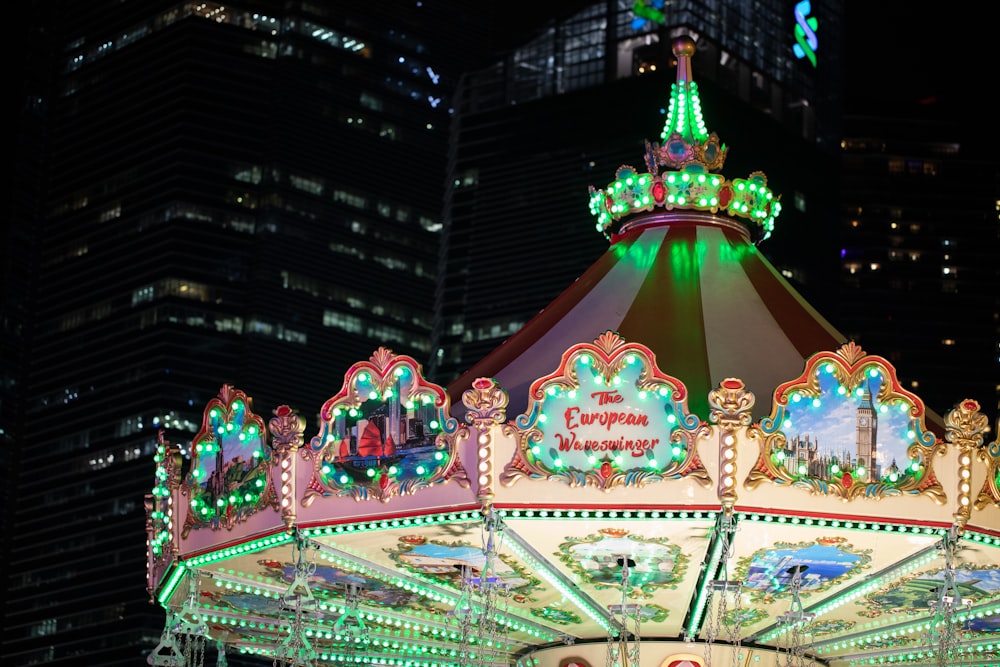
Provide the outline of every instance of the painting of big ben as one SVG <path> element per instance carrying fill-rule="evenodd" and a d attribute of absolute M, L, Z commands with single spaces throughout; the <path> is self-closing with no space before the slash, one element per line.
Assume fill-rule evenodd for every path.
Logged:
<path fill-rule="evenodd" d="M 772 440 L 771 458 L 792 477 L 804 476 L 849 486 L 856 484 L 896 483 L 911 473 L 922 469 L 922 460 L 911 459 L 911 455 L 919 457 L 919 450 L 910 449 L 915 437 L 909 411 L 910 404 L 897 398 L 890 402 L 880 402 L 878 398 L 884 379 L 883 374 L 875 373 L 866 377 L 859 387 L 848 390 L 841 386 L 834 375 L 820 374 L 818 380 L 819 396 L 789 404 L 780 428 L 786 437 Z"/>

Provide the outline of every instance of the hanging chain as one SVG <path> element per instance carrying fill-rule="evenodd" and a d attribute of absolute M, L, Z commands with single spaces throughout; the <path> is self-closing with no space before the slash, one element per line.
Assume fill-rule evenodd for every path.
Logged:
<path fill-rule="evenodd" d="M 188 580 L 189 586 L 189 594 L 178 615 L 173 631 L 181 640 L 183 660 L 186 667 L 204 667 L 205 644 L 209 633 L 203 616 L 199 616 L 198 601 L 198 581 L 192 572 Z"/>
<path fill-rule="evenodd" d="M 734 603 L 733 608 L 727 611 L 728 616 L 722 618 L 728 618 L 729 637 L 732 649 L 731 655 L 732 661 L 732 667 L 740 667 L 742 663 L 741 655 L 742 647 L 742 627 L 743 619 L 742 596 L 742 581 L 729 582 L 732 588 L 732 592 Z"/>
<path fill-rule="evenodd" d="M 732 667 L 740 667 L 742 612 L 741 606 L 742 590 L 742 583 L 738 581 L 730 581 L 728 575 L 728 565 L 732 555 L 732 538 L 736 531 L 736 525 L 731 513 L 725 513 L 719 516 L 718 529 L 721 547 L 720 564 L 720 579 L 711 582 L 708 588 L 709 592 L 705 607 L 707 611 L 706 616 L 704 655 L 706 667 L 711 667 L 713 647 L 722 630 L 726 629 L 726 637 L 732 649 Z M 711 613 L 713 601 L 716 606 L 716 614 Z M 733 607 L 730 609 L 730 596 L 733 600 Z"/>
<path fill-rule="evenodd" d="M 507 616 L 509 600 L 508 585 L 497 572 L 497 562 L 502 544 L 504 526 L 501 519 L 491 506 L 484 510 L 482 529 L 482 552 L 484 556 L 484 563 L 477 577 L 473 568 L 467 564 L 461 565 L 461 593 L 455 609 L 448 614 L 456 623 L 459 633 L 458 663 L 463 667 L 485 667 L 499 661 L 508 648 L 506 639 L 507 626 L 503 619 Z"/>
<path fill-rule="evenodd" d="M 471 572 L 471 567 L 467 564 L 462 564 L 460 568 L 461 574 L 461 588 L 460 595 L 454 610 L 448 612 L 449 617 L 455 622 L 459 633 L 458 664 L 464 666 L 469 664 L 471 653 L 470 648 L 472 631 L 475 619 L 475 614 L 472 604 L 472 592 L 473 588 Z"/>
<path fill-rule="evenodd" d="M 716 602 L 716 596 L 717 582 L 712 582 L 708 588 L 708 596 L 705 604 L 706 614 L 706 622 L 704 630 L 704 659 L 705 667 L 712 667 L 712 656 L 713 646 L 717 638 L 722 612 L 721 607 L 724 606 L 724 602 Z M 711 614 L 713 602 L 721 608 L 717 614 Z"/>
<path fill-rule="evenodd" d="M 790 576 L 790 590 L 792 601 L 789 611 L 784 614 L 777 619 L 784 627 L 787 640 L 786 657 L 785 667 L 805 667 L 805 651 L 807 646 L 805 629 L 807 624 L 814 618 L 816 614 L 805 612 L 801 600 L 802 575 L 809 567 L 804 565 L 793 565 L 786 570 L 786 574 Z"/>
<path fill-rule="evenodd" d="M 956 571 L 954 561 L 957 549 L 958 537 L 957 531 L 953 526 L 938 546 L 944 553 L 945 563 L 942 585 L 937 588 L 937 600 L 931 605 L 935 610 L 927 637 L 928 643 L 937 660 L 938 667 L 948 667 L 955 662 L 959 633 L 955 622 L 957 609 L 964 605 L 971 605 L 971 600 L 963 599 L 955 577 Z"/>
<path fill-rule="evenodd" d="M 509 602 L 507 585 L 497 571 L 497 563 L 503 539 L 503 524 L 495 510 L 490 506 L 484 516 L 482 536 L 485 559 L 484 566 L 476 583 L 482 608 L 478 629 L 480 665 L 490 665 L 507 649 L 506 636 L 507 628 L 504 622 Z"/>
<path fill-rule="evenodd" d="M 611 626 L 609 630 L 606 657 L 606 667 L 639 667 L 641 639 L 640 635 L 641 605 L 628 603 L 629 583 L 631 568 L 635 566 L 635 561 L 627 555 L 618 555 L 617 561 L 621 568 L 621 600 L 619 605 L 609 606 Z"/>
<path fill-rule="evenodd" d="M 365 623 L 359 608 L 362 588 L 354 584 L 348 584 L 345 594 L 346 607 L 334 624 L 334 630 L 336 638 L 344 642 L 345 653 L 353 654 L 367 647 L 371 641 L 368 627 Z"/>
<path fill-rule="evenodd" d="M 316 569 L 316 563 L 308 560 L 309 542 L 297 533 L 293 546 L 296 563 L 293 580 L 281 599 L 281 608 L 289 614 L 289 634 L 276 648 L 272 667 L 312 667 L 316 654 L 306 634 L 305 619 L 316 611 L 317 606 L 309 585 L 309 579 Z"/>

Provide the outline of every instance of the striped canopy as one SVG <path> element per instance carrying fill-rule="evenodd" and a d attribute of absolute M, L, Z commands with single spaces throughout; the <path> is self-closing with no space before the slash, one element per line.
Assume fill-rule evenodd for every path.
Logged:
<path fill-rule="evenodd" d="M 847 340 L 796 292 L 751 242 L 745 229 L 727 216 L 695 211 L 650 214 L 637 221 L 575 282 L 523 328 L 460 376 L 449 388 L 453 405 L 461 405 L 460 395 L 477 377 L 492 377 L 509 393 L 509 414 L 524 411 L 531 382 L 557 368 L 563 352 L 576 343 L 591 342 L 605 331 L 615 331 L 628 342 L 640 343 L 651 349 L 662 372 L 682 380 L 688 390 L 688 410 L 707 418 L 709 392 L 728 376 L 741 379 L 756 396 L 755 417 L 769 413 L 771 392 L 780 384 L 801 375 L 807 358 L 816 352 L 837 350 Z"/>

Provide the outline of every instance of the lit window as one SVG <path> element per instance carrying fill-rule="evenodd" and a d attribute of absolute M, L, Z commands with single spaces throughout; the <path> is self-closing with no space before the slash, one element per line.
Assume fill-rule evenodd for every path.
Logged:
<path fill-rule="evenodd" d="M 111 207 L 100 213 L 99 220 L 101 222 L 106 222 L 120 217 L 122 212 L 120 204 Z"/>
<path fill-rule="evenodd" d="M 351 333 L 362 333 L 363 329 L 362 322 L 359 317 L 334 311 L 326 310 L 323 316 L 323 326 L 338 328 Z"/>
<path fill-rule="evenodd" d="M 261 182 L 262 171 L 260 167 L 255 165 L 246 167 L 235 173 L 233 177 L 236 181 L 257 184 Z"/>
<path fill-rule="evenodd" d="M 461 177 L 461 185 L 466 187 L 478 184 L 479 180 L 479 172 L 478 168 L 471 168 L 464 171 Z M 458 181 L 455 185 L 459 185 Z"/>
<path fill-rule="evenodd" d="M 241 334 L 243 329 L 241 317 L 218 317 L 214 322 L 216 330 L 220 332 L 231 332 Z"/>
<path fill-rule="evenodd" d="M 442 228 L 442 224 L 425 216 L 420 216 L 419 221 L 420 225 L 427 231 L 432 232 L 439 232 Z"/>
<path fill-rule="evenodd" d="M 379 98 L 367 92 L 362 92 L 360 96 L 360 103 L 363 107 L 377 111 L 383 111 L 383 101 Z"/>
<path fill-rule="evenodd" d="M 367 207 L 367 199 L 362 196 L 342 190 L 334 190 L 333 199 L 336 202 L 344 203 L 355 208 L 364 209 Z"/>
<path fill-rule="evenodd" d="M 132 305 L 134 306 L 142 302 L 153 301 L 155 294 L 155 289 L 153 285 L 147 285 L 134 290 L 132 297 Z"/>
<path fill-rule="evenodd" d="M 378 255 L 374 257 L 375 261 L 389 269 L 396 270 L 405 270 L 409 268 L 409 266 L 407 262 L 398 257 L 394 257 L 382 255 Z"/>
<path fill-rule="evenodd" d="M 293 175 L 289 175 L 289 181 L 293 188 L 313 194 L 320 195 L 323 193 L 323 185 L 320 181 L 292 174 Z"/>
<path fill-rule="evenodd" d="M 795 192 L 793 200 L 795 209 L 802 213 L 806 213 L 806 199 L 804 194 L 800 192 Z"/>

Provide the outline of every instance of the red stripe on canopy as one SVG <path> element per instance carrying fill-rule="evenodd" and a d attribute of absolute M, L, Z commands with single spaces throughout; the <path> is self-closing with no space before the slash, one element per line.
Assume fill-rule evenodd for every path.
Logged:
<path fill-rule="evenodd" d="M 697 389 L 710 386 L 708 371 L 708 353 L 702 315 L 700 275 L 701 255 L 705 250 L 704 244 L 699 241 L 698 226 L 687 224 L 674 224 L 668 228 L 665 240 L 648 268 L 643 286 L 620 325 L 619 332 L 626 341 L 640 343 L 650 348 L 655 354 L 658 367 L 668 374 L 678 378 L 689 388 Z M 691 411 L 706 414 L 707 396 L 688 392 L 688 406 Z"/>

